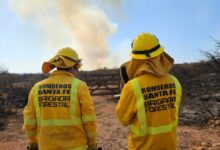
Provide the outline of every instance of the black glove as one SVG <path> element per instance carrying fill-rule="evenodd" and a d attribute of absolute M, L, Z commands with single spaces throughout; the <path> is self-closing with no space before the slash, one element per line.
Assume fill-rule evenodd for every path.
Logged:
<path fill-rule="evenodd" d="M 29 144 L 27 148 L 27 150 L 38 150 L 38 145 L 36 144 Z"/>
<path fill-rule="evenodd" d="M 88 149 L 86 150 L 97 150 L 99 149 L 95 146 L 88 146 Z"/>
<path fill-rule="evenodd" d="M 87 150 L 102 150 L 102 148 L 101 147 L 93 146 L 89 146 Z"/>

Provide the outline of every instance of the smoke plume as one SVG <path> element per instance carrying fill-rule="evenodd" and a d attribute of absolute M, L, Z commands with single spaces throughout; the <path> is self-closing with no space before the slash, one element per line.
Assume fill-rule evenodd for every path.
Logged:
<path fill-rule="evenodd" d="M 83 69 L 94 69 L 112 66 L 111 64 L 108 64 L 111 59 L 110 49 L 108 43 L 108 39 L 111 35 L 117 31 L 117 24 L 112 22 L 106 14 L 103 9 L 100 8 L 100 4 L 96 6 L 96 1 L 93 0 L 93 2 L 86 0 L 11 0 L 11 7 L 16 13 L 19 16 L 25 21 L 34 22 L 37 26 L 38 30 L 43 34 L 46 40 L 48 48 L 49 49 L 53 50 L 53 54 L 60 48 L 69 46 L 75 49 L 83 60 Z M 119 12 L 119 6 L 120 1 L 112 0 L 105 0 L 107 4 L 111 5 L 112 9 L 115 4 L 115 12 Z"/>

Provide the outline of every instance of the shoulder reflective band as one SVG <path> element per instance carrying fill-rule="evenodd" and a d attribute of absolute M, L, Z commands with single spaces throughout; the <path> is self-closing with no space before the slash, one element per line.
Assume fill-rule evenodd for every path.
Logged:
<path fill-rule="evenodd" d="M 148 50 L 142 50 L 144 51 L 138 50 L 132 50 L 132 53 L 135 54 L 144 54 L 148 57 L 150 57 L 150 53 L 154 52 L 155 51 L 160 48 L 160 44 L 158 44 L 158 45 Z"/>
<path fill-rule="evenodd" d="M 136 78 L 132 80 L 131 81 L 132 87 L 136 97 L 137 114 L 137 117 L 140 123 L 140 125 L 139 129 L 134 127 L 135 126 L 131 126 L 131 130 L 137 135 L 140 136 L 144 136 L 146 133 L 147 125 L 146 121 L 146 117 L 144 105 L 144 101 L 141 90 L 139 86 L 138 80 Z"/>
<path fill-rule="evenodd" d="M 175 106 L 176 110 L 175 117 L 175 123 L 173 124 L 177 125 L 174 127 L 177 127 L 178 123 L 179 108 L 182 96 L 182 88 L 179 82 L 175 77 L 171 75 L 172 78 L 175 84 L 176 90 L 176 99 Z"/>
<path fill-rule="evenodd" d="M 178 124 L 178 119 L 179 105 L 181 98 L 181 87 L 179 83 L 175 77 L 175 79 L 172 77 L 175 83 L 176 87 L 176 100 L 175 105 L 176 109 L 175 116 L 175 121 L 174 121 L 169 124 L 156 127 L 151 127 L 147 126 L 146 117 L 147 117 L 145 113 L 144 105 L 144 101 L 137 79 L 133 79 L 132 82 L 132 87 L 136 96 L 137 104 L 137 116 L 140 122 L 140 128 L 137 127 L 132 124 L 130 126 L 130 130 L 134 135 L 134 137 L 140 136 L 144 136 L 147 134 L 155 135 L 172 131 Z M 142 104 L 143 106 L 141 106 Z"/>
<path fill-rule="evenodd" d="M 40 111 L 38 97 L 39 97 L 38 94 L 39 83 L 38 83 L 36 84 L 35 85 L 33 94 L 34 98 L 34 104 L 36 112 L 37 123 L 38 127 L 40 124 L 40 120 L 41 122 L 40 117 Z"/>
<path fill-rule="evenodd" d="M 71 99 L 70 104 L 71 102 L 70 106 L 71 116 L 71 120 L 75 122 L 74 125 L 81 124 L 81 118 L 78 118 L 76 115 L 76 111 L 77 111 L 76 109 L 78 105 L 78 93 L 79 79 L 75 78 L 74 78 L 72 83 L 71 90 Z"/>
<path fill-rule="evenodd" d="M 79 80 L 76 78 L 74 78 L 72 82 L 71 91 L 70 109 L 70 119 L 64 119 L 66 120 L 60 119 L 42 119 L 41 117 L 40 110 L 41 112 L 39 105 L 38 99 L 38 95 L 37 90 L 38 92 L 38 86 L 36 87 L 35 92 L 35 105 L 37 117 L 37 120 L 38 126 L 68 126 L 81 124 L 81 118 L 78 118 L 76 115 L 76 110 L 78 103 L 78 93 L 77 88 L 78 90 Z"/>

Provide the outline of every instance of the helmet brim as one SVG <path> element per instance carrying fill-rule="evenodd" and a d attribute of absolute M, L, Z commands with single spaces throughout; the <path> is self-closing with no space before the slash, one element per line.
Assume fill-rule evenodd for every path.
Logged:
<path fill-rule="evenodd" d="M 49 72 L 55 68 L 56 67 L 49 62 L 44 62 L 42 66 L 42 71 L 44 74 L 48 74 Z"/>

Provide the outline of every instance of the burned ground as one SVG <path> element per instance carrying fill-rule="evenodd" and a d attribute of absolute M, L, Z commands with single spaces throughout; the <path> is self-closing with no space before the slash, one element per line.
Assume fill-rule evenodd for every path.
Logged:
<path fill-rule="evenodd" d="M 183 89 L 183 98 L 180 111 L 180 124 L 177 130 L 178 140 L 178 149 L 200 149 L 204 148 L 211 149 L 220 149 L 220 118 L 220 74 L 217 68 L 215 68 L 210 62 L 201 62 L 199 63 L 174 65 L 172 72 L 181 82 Z M 28 93 L 35 82 L 43 79 L 45 76 L 38 74 L 27 74 L 23 75 L 17 74 L 1 74 L 0 77 L 1 82 L 0 85 L 0 146 L 2 150 L 7 150 L 12 149 L 17 150 L 21 150 L 25 149 L 27 143 L 22 128 L 22 111 L 27 101 Z M 111 96 L 93 96 L 97 118 L 97 141 L 100 146 L 107 150 L 122 150 L 127 149 L 127 138 L 128 128 L 120 126 L 114 114 L 114 111 L 117 104 L 117 100 Z M 118 72 L 118 69 L 112 70 L 101 70 L 103 69 L 95 71 L 95 73 L 110 72 Z M 78 77 L 83 79 L 80 73 Z M 88 74 L 92 72 L 82 72 Z"/>

